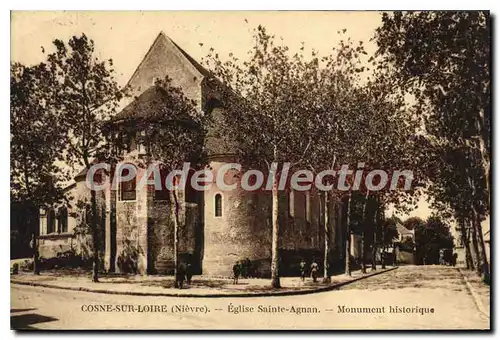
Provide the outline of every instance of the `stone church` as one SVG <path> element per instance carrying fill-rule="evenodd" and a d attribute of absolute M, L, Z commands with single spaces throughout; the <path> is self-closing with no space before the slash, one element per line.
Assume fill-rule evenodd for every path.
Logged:
<path fill-rule="evenodd" d="M 271 246 L 271 194 L 263 191 L 248 192 L 238 189 L 231 191 L 221 191 L 213 184 L 210 190 L 198 193 L 188 189 L 182 193 L 180 214 L 182 227 L 179 236 L 179 254 L 181 261 L 190 262 L 198 274 L 226 277 L 232 275 L 232 267 L 236 261 L 247 259 L 251 261 L 255 276 L 266 277 L 270 275 Z M 109 272 L 130 272 L 144 274 L 171 274 L 173 270 L 173 247 L 174 237 L 168 192 L 137 187 L 133 180 L 122 184 L 115 190 L 106 190 L 98 192 L 100 216 L 100 250 L 105 270 Z M 195 101 L 198 109 L 209 115 L 224 115 L 224 110 L 212 85 L 211 74 L 167 36 L 160 32 L 138 66 L 128 83 L 133 92 L 133 98 L 113 120 L 118 125 L 123 121 L 138 118 L 145 113 L 138 109 L 155 96 L 155 81 L 169 76 L 174 86 L 180 87 L 188 98 Z M 299 262 L 303 257 L 309 264 L 314 259 L 322 264 L 325 244 L 324 203 L 318 194 L 283 191 L 279 200 L 280 246 L 280 275 L 297 275 Z M 82 171 L 74 179 L 74 183 L 67 188 L 67 203 L 58 206 L 42 208 L 40 212 L 40 227 L 39 244 L 40 256 L 49 258 L 71 250 L 83 257 L 91 254 L 88 228 L 85 229 L 90 193 L 85 184 L 86 172 Z M 345 206 L 340 204 L 332 205 L 329 210 L 330 253 L 329 258 L 332 267 L 344 257 L 345 232 Z M 209 129 L 206 141 L 209 167 L 215 172 L 224 164 L 235 161 L 234 156 L 218 139 L 217 128 L 216 124 Z M 123 135 L 128 139 L 125 159 L 131 162 L 145 152 L 144 146 L 137 142 L 136 132 L 132 129 Z"/>

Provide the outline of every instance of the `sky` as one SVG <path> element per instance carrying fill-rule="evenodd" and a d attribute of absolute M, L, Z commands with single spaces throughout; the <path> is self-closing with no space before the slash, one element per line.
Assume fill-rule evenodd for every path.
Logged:
<path fill-rule="evenodd" d="M 19 12 L 13 11 L 11 17 L 11 60 L 27 64 L 33 64 L 44 60 L 41 45 L 48 52 L 51 48 L 53 39 L 58 38 L 66 41 L 72 36 L 83 32 L 94 40 L 99 57 L 104 58 L 112 58 L 118 72 L 119 83 L 125 84 L 161 30 L 198 61 L 213 47 L 222 58 L 232 52 L 236 57 L 244 58 L 247 52 L 252 46 L 252 30 L 261 24 L 271 33 L 283 38 L 283 42 L 293 51 L 300 48 L 301 42 L 305 42 L 306 46 L 318 50 L 321 55 L 326 55 L 340 40 L 336 32 L 347 28 L 347 35 L 356 41 L 363 40 L 369 53 L 375 51 L 375 45 L 368 42 L 381 22 L 379 12 L 336 12 L 308 11 L 304 12 L 290 11 L 230 11 L 226 12 L 206 11 L 180 12 L 182 11 L 148 12 L 114 11 L 54 12 Z"/>
<path fill-rule="evenodd" d="M 199 62 L 213 48 L 218 52 L 222 60 L 230 53 L 241 59 L 245 59 L 246 53 L 253 47 L 252 30 L 262 24 L 269 32 L 282 39 L 292 52 L 299 50 L 303 41 L 307 49 L 313 48 L 318 51 L 320 56 L 327 55 L 340 40 L 349 37 L 355 41 L 363 41 L 368 55 L 372 54 L 376 47 L 370 40 L 375 30 L 381 23 L 381 13 L 373 11 L 369 12 L 309 11 L 229 11 L 225 12 L 209 11 L 150 11 L 144 12 L 122 11 L 45 11 L 41 12 L 13 11 L 11 15 L 11 60 L 29 65 L 44 61 L 48 52 L 52 51 L 52 40 L 57 38 L 67 42 L 71 36 L 83 33 L 94 40 L 97 56 L 102 59 L 112 58 L 117 74 L 117 80 L 120 85 L 125 85 L 157 36 L 162 31 Z M 431 212 L 424 198 L 418 203 L 418 208 L 408 215 L 396 214 L 404 219 L 410 216 L 428 217 Z M 342 37 L 336 32 L 346 29 L 346 36 Z M 388 209 L 388 215 L 392 215 L 392 209 Z"/>

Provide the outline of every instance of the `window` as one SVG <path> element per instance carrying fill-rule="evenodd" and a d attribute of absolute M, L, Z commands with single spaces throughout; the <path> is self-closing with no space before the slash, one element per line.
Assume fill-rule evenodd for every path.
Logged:
<path fill-rule="evenodd" d="M 121 199 L 122 201 L 135 200 L 136 198 L 136 178 L 134 177 L 128 181 L 122 182 L 120 183 L 121 193 Z M 128 175 L 129 171 L 127 168 L 121 169 L 122 173 L 122 177 Z"/>
<path fill-rule="evenodd" d="M 222 195 L 220 194 L 216 194 L 215 197 L 215 216 L 217 217 L 221 217 L 222 215 Z"/>
<path fill-rule="evenodd" d="M 186 202 L 195 203 L 197 203 L 197 192 L 193 187 L 191 184 L 191 180 L 193 175 L 195 171 L 191 168 L 188 174 L 187 182 L 185 186 L 185 198 Z"/>
<path fill-rule="evenodd" d="M 142 130 L 143 131 L 137 132 L 137 134 L 136 141 L 138 154 L 143 155 L 147 153 L 147 148 L 146 131 Z"/>
<path fill-rule="evenodd" d="M 58 224 L 57 229 L 58 233 L 64 233 L 68 232 L 68 215 L 67 208 L 65 207 L 61 207 L 58 212 L 59 212 L 58 217 Z"/>
<path fill-rule="evenodd" d="M 50 208 L 48 211 L 47 216 L 47 234 L 53 233 L 55 232 L 55 228 L 56 218 L 54 209 Z"/>
<path fill-rule="evenodd" d="M 40 210 L 40 225 L 39 234 L 41 235 L 45 233 L 46 233 L 47 227 L 47 212 L 45 208 L 41 207 Z"/>
<path fill-rule="evenodd" d="M 168 201 L 170 198 L 169 194 L 169 190 L 166 187 L 166 182 L 165 180 L 168 173 L 169 172 L 165 169 L 160 169 L 160 174 L 161 190 L 156 190 L 156 188 L 153 189 L 155 189 L 154 200 L 163 201 Z M 154 175 L 154 173 L 151 174 Z"/>

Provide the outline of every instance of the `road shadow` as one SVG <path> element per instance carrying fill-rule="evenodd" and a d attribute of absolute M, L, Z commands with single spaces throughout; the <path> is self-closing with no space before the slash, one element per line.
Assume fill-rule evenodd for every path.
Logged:
<path fill-rule="evenodd" d="M 28 308 L 24 309 L 12 309 L 11 308 L 10 313 L 17 313 L 29 311 L 36 310 L 36 308 Z"/>
<path fill-rule="evenodd" d="M 25 314 L 12 316 L 11 317 L 11 329 L 16 330 L 33 330 L 37 328 L 32 326 L 32 325 L 41 323 L 57 321 L 59 319 L 34 313 Z"/>

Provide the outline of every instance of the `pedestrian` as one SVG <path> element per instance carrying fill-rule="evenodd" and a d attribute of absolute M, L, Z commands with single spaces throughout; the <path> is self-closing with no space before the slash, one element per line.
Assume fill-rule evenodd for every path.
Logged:
<path fill-rule="evenodd" d="M 302 260 L 301 258 L 301 261 L 299 265 L 300 266 L 300 270 L 301 280 L 304 281 L 305 281 L 306 271 L 306 263 L 303 258 Z"/>
<path fill-rule="evenodd" d="M 176 279 L 175 287 L 181 289 L 183 288 L 183 284 L 185 280 L 185 276 L 186 272 L 184 264 L 181 263 L 178 267 L 176 276 L 175 280 Z"/>
<path fill-rule="evenodd" d="M 319 265 L 317 264 L 315 260 L 314 259 L 311 265 L 311 277 L 313 278 L 313 282 L 317 282 L 317 274 L 319 269 Z"/>
<path fill-rule="evenodd" d="M 458 254 L 457 253 L 453 253 L 452 261 L 452 265 L 455 267 L 456 266 Z"/>
<path fill-rule="evenodd" d="M 188 262 L 186 266 L 186 277 L 187 283 L 190 287 L 191 284 L 191 281 L 193 273 L 192 271 L 192 267 L 191 263 Z"/>
<path fill-rule="evenodd" d="M 238 284 L 238 279 L 240 275 L 241 271 L 241 267 L 239 261 L 236 261 L 235 265 L 233 267 L 233 284 Z"/>
<path fill-rule="evenodd" d="M 444 249 L 440 249 L 439 252 L 439 263 L 440 265 L 444 265 L 445 264 L 444 255 Z"/>

